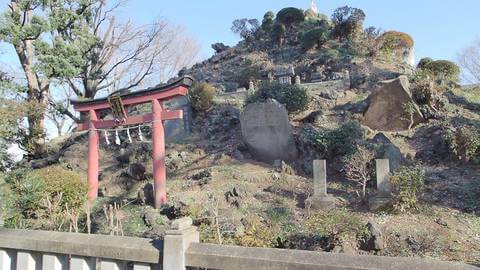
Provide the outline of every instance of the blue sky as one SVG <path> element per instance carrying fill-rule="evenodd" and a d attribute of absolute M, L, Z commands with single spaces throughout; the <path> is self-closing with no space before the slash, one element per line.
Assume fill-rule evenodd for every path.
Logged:
<path fill-rule="evenodd" d="M 316 0 L 321 12 L 329 16 L 336 8 L 346 5 L 363 9 L 367 16 L 365 26 L 375 26 L 385 30 L 396 30 L 409 33 L 414 39 L 417 59 L 428 56 L 437 59 L 443 59 L 454 60 L 458 52 L 480 37 L 480 23 L 479 16 L 480 0 L 405 0 L 401 1 L 381 0 Z M 233 45 L 238 41 L 238 37 L 231 33 L 230 28 L 232 21 L 237 18 L 256 18 L 261 20 L 266 11 L 271 10 L 276 12 L 284 7 L 293 6 L 306 9 L 310 6 L 310 0 L 244 0 L 238 1 L 224 0 L 130 0 L 118 15 L 123 20 L 131 20 L 139 24 L 145 24 L 159 18 L 163 18 L 186 27 L 187 31 L 197 39 L 202 46 L 201 57 L 206 58 L 213 53 L 210 45 L 217 42 Z M 10 60 L 16 61 L 15 57 L 9 54 L 11 48 L 6 48 L 5 44 L 0 44 L 2 62 Z M 0 0 L 1 11 L 5 9 L 10 0 Z"/>
<path fill-rule="evenodd" d="M 330 16 L 335 8 L 346 5 L 363 9 L 367 15 L 366 26 L 375 26 L 387 30 L 397 30 L 409 33 L 415 40 L 417 59 L 428 56 L 438 59 L 445 59 L 454 60 L 458 52 L 472 42 L 476 37 L 480 37 L 480 23 L 479 16 L 480 0 L 405 0 L 401 1 L 381 0 L 318 0 L 317 4 L 322 12 Z M 243 0 L 239 1 L 223 0 L 135 0 L 130 2 L 121 16 L 125 18 L 129 17 L 138 22 L 146 22 L 161 17 L 184 25 L 190 33 L 196 37 L 202 45 L 202 56 L 206 57 L 214 53 L 210 48 L 211 43 L 222 42 L 232 45 L 238 41 L 237 37 L 230 32 L 231 22 L 235 19 L 244 17 L 261 19 L 266 11 L 271 10 L 276 12 L 284 7 L 293 6 L 306 9 L 310 4 L 310 0 Z"/>

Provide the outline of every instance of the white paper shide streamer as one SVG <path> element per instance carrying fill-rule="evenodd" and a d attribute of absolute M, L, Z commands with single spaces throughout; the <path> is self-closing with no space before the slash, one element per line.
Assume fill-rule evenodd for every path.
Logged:
<path fill-rule="evenodd" d="M 118 130 L 116 128 L 115 133 L 115 143 L 118 145 L 122 144 L 121 143 L 119 136 Z"/>
<path fill-rule="evenodd" d="M 130 144 L 133 143 L 132 138 L 130 134 L 130 129 L 127 129 L 127 134 L 128 140 Z"/>
<path fill-rule="evenodd" d="M 140 141 L 144 141 L 143 135 L 141 130 L 141 126 L 138 126 L 138 134 Z"/>
<path fill-rule="evenodd" d="M 110 145 L 109 136 L 107 131 L 104 131 L 104 135 L 106 144 L 109 145 Z"/>

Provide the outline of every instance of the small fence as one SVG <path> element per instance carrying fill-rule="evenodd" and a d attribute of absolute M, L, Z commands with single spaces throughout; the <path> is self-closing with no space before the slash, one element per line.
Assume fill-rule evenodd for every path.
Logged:
<path fill-rule="evenodd" d="M 168 231 L 163 241 L 138 238 L 39 231 L 17 230 L 0 228 L 0 270 L 131 270 L 155 270 L 159 269 L 174 270 L 182 270 L 191 268 L 238 270 L 269 269 L 275 270 L 279 269 L 308 270 L 316 269 L 323 270 L 402 270 L 407 269 L 430 270 L 479 270 L 479 268 L 469 265 L 413 258 L 394 258 L 374 256 L 363 256 L 305 251 L 239 247 L 208 244 L 199 243 L 199 235 L 196 228 L 191 225 L 191 219 L 186 218 L 172 222 L 172 230 Z"/>

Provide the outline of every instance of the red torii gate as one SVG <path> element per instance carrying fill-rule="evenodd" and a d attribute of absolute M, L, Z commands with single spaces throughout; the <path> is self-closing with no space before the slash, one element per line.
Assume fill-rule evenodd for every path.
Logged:
<path fill-rule="evenodd" d="M 76 111 L 89 114 L 89 121 L 77 125 L 77 131 L 89 130 L 88 163 L 88 178 L 89 190 L 88 197 L 91 201 L 97 198 L 98 190 L 99 162 L 99 145 L 100 139 L 99 130 L 131 125 L 137 125 L 150 122 L 152 123 L 153 156 L 153 167 L 155 208 L 158 208 L 167 201 L 166 188 L 165 145 L 163 120 L 183 119 L 183 110 L 168 111 L 163 109 L 163 102 L 170 99 L 181 96 L 186 96 L 188 92 L 188 88 L 193 84 L 193 79 L 187 76 L 167 85 L 162 85 L 143 90 L 112 97 L 90 100 L 71 100 L 71 103 Z M 143 115 L 128 116 L 126 107 L 145 103 L 152 102 L 152 113 Z M 111 108 L 115 118 L 112 120 L 103 120 L 99 119 L 99 111 Z"/>

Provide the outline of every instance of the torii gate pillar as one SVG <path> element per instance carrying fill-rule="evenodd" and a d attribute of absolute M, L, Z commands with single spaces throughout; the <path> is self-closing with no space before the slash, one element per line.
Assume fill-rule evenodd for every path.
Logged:
<path fill-rule="evenodd" d="M 89 200 L 96 200 L 98 192 L 99 162 L 99 132 L 94 125 L 94 121 L 98 120 L 97 112 L 94 110 L 89 110 L 89 133 L 88 156 L 88 166 L 87 179 L 89 188 L 88 195 Z"/>
<path fill-rule="evenodd" d="M 165 156 L 164 129 L 162 121 L 162 113 L 163 109 L 160 101 L 156 99 L 152 101 L 152 113 L 153 115 L 152 130 L 153 150 L 152 148 L 153 156 L 153 165 L 154 187 L 155 196 L 154 205 L 156 209 L 167 202 L 166 185 L 166 179 Z"/>

